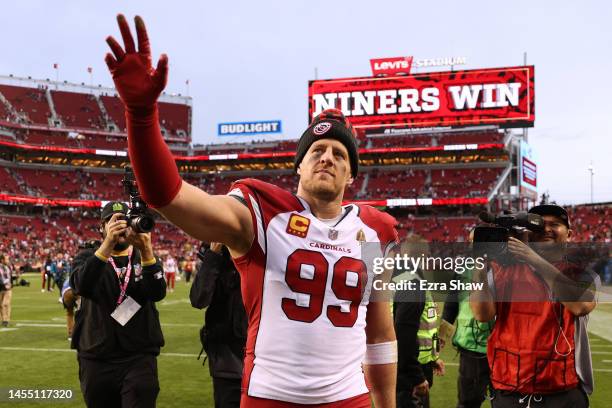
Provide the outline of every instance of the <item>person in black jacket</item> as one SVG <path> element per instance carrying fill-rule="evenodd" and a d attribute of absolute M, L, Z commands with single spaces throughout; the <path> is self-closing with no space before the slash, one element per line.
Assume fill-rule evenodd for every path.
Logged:
<path fill-rule="evenodd" d="M 238 408 L 240 404 L 244 351 L 246 341 L 247 325 L 246 315 L 241 296 L 240 279 L 226 247 L 218 243 L 211 243 L 209 247 L 203 244 L 198 255 L 201 259 L 201 263 L 193 282 L 190 292 L 190 300 L 193 307 L 200 309 L 208 307 L 205 316 L 205 324 L 201 331 L 201 338 L 204 350 L 208 356 L 210 374 L 213 380 L 215 408 Z"/>
<path fill-rule="evenodd" d="M 396 283 L 404 281 L 415 281 L 414 289 L 399 290 L 395 293 L 393 307 L 394 324 L 398 345 L 398 367 L 396 389 L 397 408 L 430 408 L 430 389 L 433 385 L 434 374 L 439 375 L 445 375 L 445 366 L 443 360 L 433 354 L 438 354 L 437 341 L 433 339 L 429 350 L 421 349 L 419 333 L 427 328 L 423 316 L 436 317 L 438 312 L 431 309 L 436 307 L 431 295 L 420 289 L 418 281 L 427 280 L 425 272 L 421 269 L 417 271 L 407 271 L 395 269 L 393 279 Z M 401 247 L 401 254 L 413 257 L 428 253 L 428 242 L 416 234 L 405 239 Z"/>
<path fill-rule="evenodd" d="M 75 317 L 75 324 L 71 346 L 78 351 L 79 373 L 81 387 L 87 407 L 93 407 L 154 407 L 159 390 L 156 358 L 164 344 L 158 313 L 153 303 L 165 298 L 166 290 L 162 267 L 153 252 L 150 233 L 136 233 L 129 228 L 125 219 L 128 206 L 119 202 L 111 202 L 103 208 L 100 229 L 104 241 L 97 250 L 85 249 L 78 254 L 74 261 L 70 285 L 82 300 L 81 306 Z"/>

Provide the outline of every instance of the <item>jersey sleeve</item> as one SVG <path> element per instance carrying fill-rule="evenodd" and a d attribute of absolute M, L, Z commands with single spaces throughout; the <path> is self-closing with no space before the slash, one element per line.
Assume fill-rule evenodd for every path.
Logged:
<path fill-rule="evenodd" d="M 266 233 L 267 227 L 272 218 L 281 213 L 292 211 L 301 211 L 305 209 L 297 197 L 291 193 L 271 184 L 254 179 L 243 179 L 235 182 L 231 185 L 228 195 L 235 198 L 247 206 L 251 214 L 253 229 L 255 234 L 255 238 L 247 256 L 252 256 L 254 250 L 260 251 L 265 256 L 267 249 L 267 242 Z"/>
<path fill-rule="evenodd" d="M 359 205 L 360 217 L 366 225 L 376 231 L 381 245 L 381 250 L 385 257 L 399 244 L 399 236 L 396 228 L 397 224 L 397 220 L 392 216 L 367 205 Z"/>

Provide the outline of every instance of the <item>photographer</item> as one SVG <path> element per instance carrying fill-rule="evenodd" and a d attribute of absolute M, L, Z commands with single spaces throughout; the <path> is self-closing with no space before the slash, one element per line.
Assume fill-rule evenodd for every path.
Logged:
<path fill-rule="evenodd" d="M 238 408 L 240 404 L 241 383 L 247 328 L 246 315 L 242 300 L 240 286 L 240 276 L 236 270 L 226 247 L 219 243 L 211 243 L 209 247 L 203 244 L 198 254 L 201 263 L 190 290 L 190 300 L 193 307 L 200 309 L 208 307 L 205 316 L 205 325 L 201 331 L 201 341 L 208 358 L 210 374 L 213 380 L 215 408 Z"/>
<path fill-rule="evenodd" d="M 531 234 L 537 252 L 526 244 L 528 234 L 523 234 L 522 241 L 514 237 L 508 237 L 507 248 L 510 262 L 490 261 L 488 272 L 481 269 L 475 273 L 475 279 L 485 284 L 485 290 L 472 292 L 470 299 L 471 307 L 476 319 L 483 322 L 496 318 L 495 326 L 488 342 L 487 352 L 494 395 L 492 406 L 496 408 L 529 406 L 537 402 L 539 407 L 588 407 L 587 395 L 593 392 L 593 379 L 589 346 L 586 328 L 586 315 L 592 311 L 596 304 L 592 289 L 597 288 L 597 277 L 568 262 L 565 253 L 567 243 L 572 235 L 571 225 L 566 210 L 556 205 L 540 205 L 531 209 L 528 213 L 540 215 L 544 224 L 542 229 Z"/>
<path fill-rule="evenodd" d="M 103 241 L 99 248 L 82 250 L 75 259 L 69 285 L 81 296 L 81 306 L 76 315 L 72 346 L 78 351 L 79 375 L 83 396 L 88 407 L 154 407 L 159 390 L 156 358 L 164 342 L 158 315 L 154 303 L 164 298 L 166 291 L 161 264 L 156 259 L 153 252 L 150 233 L 137 233 L 129 226 L 126 217 L 128 210 L 126 205 L 120 202 L 110 202 L 102 210 L 100 229 Z"/>

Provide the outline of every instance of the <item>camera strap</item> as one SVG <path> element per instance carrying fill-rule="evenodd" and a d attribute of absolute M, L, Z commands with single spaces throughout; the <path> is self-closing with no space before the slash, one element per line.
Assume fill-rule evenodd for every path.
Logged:
<path fill-rule="evenodd" d="M 130 247 L 128 251 L 128 260 L 126 273 L 124 278 L 123 283 L 120 283 L 120 293 L 119 297 L 117 301 L 117 305 L 121 304 L 125 297 L 127 288 L 131 274 L 132 247 Z M 113 268 L 116 273 L 118 278 L 120 279 L 121 269 L 117 267 L 114 260 L 112 256 L 109 258 L 109 262 Z"/>

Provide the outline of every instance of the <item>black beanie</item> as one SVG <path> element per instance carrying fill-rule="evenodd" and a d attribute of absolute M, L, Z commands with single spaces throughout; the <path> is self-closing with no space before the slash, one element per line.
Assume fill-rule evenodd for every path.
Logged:
<path fill-rule="evenodd" d="M 304 132 L 299 140 L 294 161 L 294 170 L 297 170 L 306 153 L 310 147 L 316 140 L 323 139 L 334 139 L 342 143 L 346 148 L 348 152 L 351 168 L 351 174 L 353 178 L 357 178 L 359 162 L 356 134 L 352 126 L 340 110 L 334 109 L 327 109 L 313 119 L 310 125 Z"/>

